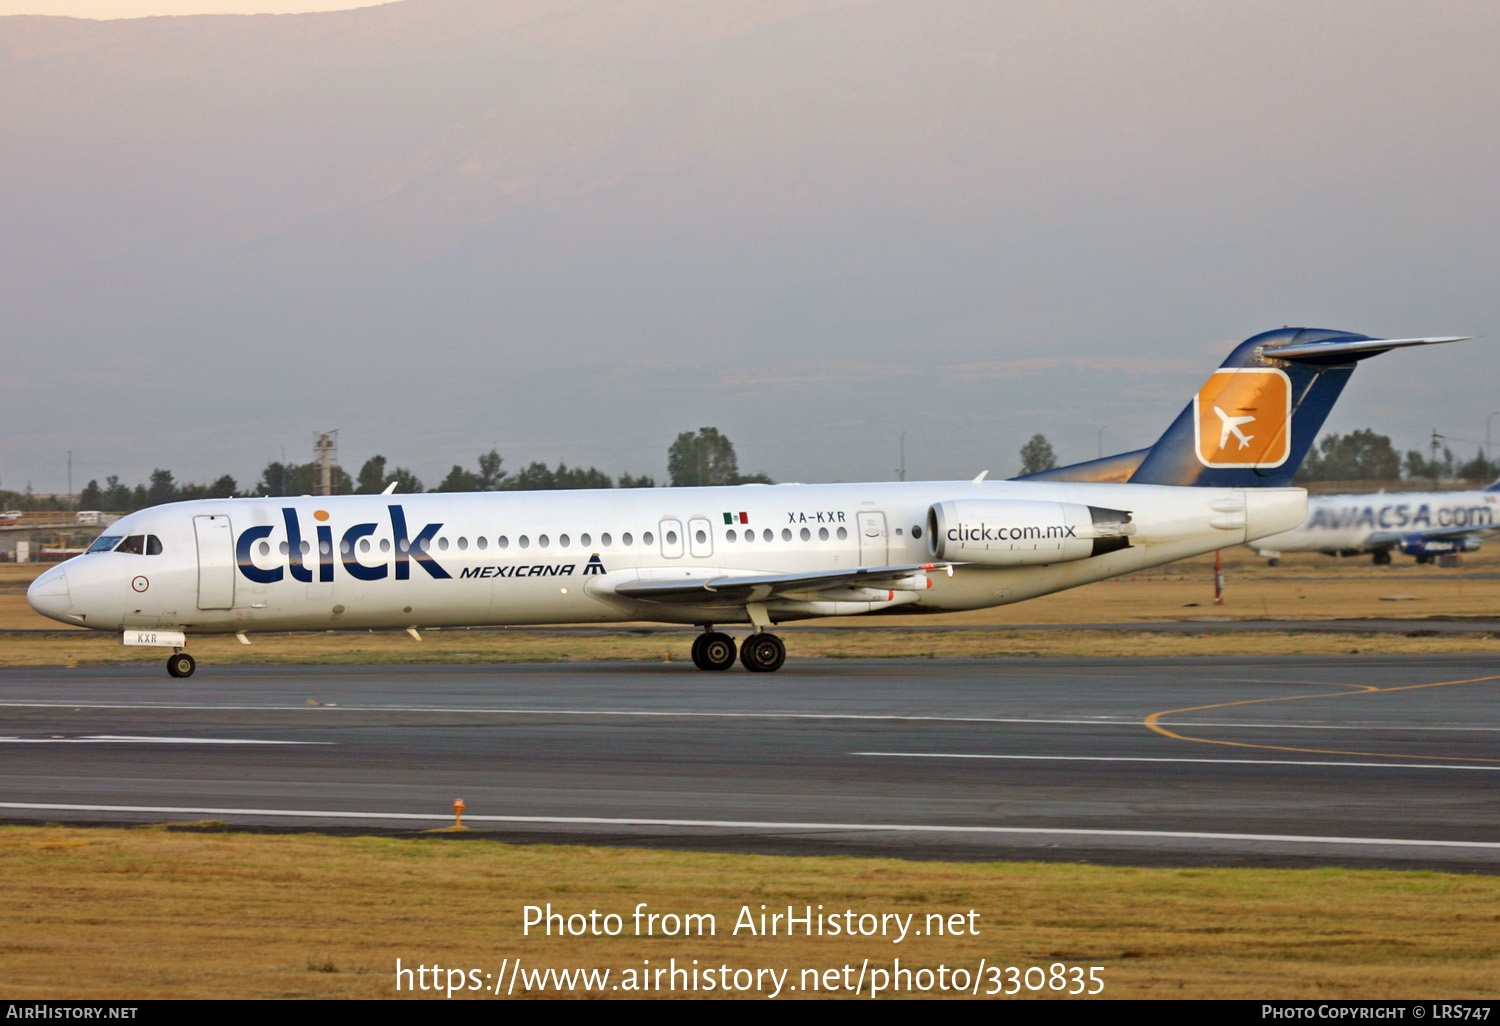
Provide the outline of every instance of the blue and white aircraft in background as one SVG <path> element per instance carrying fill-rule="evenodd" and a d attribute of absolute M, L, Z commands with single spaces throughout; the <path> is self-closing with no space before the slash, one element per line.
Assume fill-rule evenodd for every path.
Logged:
<path fill-rule="evenodd" d="M 698 668 L 723 671 L 738 659 L 750 671 L 776 671 L 786 648 L 769 627 L 785 621 L 836 615 L 947 612 L 1011 603 L 1290 531 L 1306 517 L 1306 491 L 1291 486 L 1292 477 L 1358 361 L 1395 348 L 1455 341 L 1451 338 L 1379 339 L 1340 331 L 1286 328 L 1241 342 L 1152 447 L 1012 480 L 716 487 L 659 489 L 223 499 L 167 504 L 123 516 L 89 551 L 41 574 L 27 592 L 33 609 L 60 622 L 121 635 L 124 644 L 169 646 L 168 672 L 184 678 L 196 668 L 186 642 L 193 635 L 277 631 L 437 627 L 641 621 L 702 625 L 692 651 Z M 739 643 L 716 627 L 747 624 L 752 632 Z"/>
<path fill-rule="evenodd" d="M 1321 495 L 1310 498 L 1308 519 L 1292 531 L 1259 539 L 1250 547 L 1276 567 L 1282 554 L 1290 552 L 1314 552 L 1339 556 L 1371 555 L 1375 565 L 1387 565 L 1396 551 L 1415 557 L 1418 563 L 1430 563 L 1439 556 L 1478 550 L 1485 535 L 1500 529 L 1500 480 L 1482 490 L 1463 491 Z"/>

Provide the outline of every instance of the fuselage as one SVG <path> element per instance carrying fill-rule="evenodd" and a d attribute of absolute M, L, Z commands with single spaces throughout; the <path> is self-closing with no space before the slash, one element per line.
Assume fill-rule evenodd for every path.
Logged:
<path fill-rule="evenodd" d="M 1303 490 L 998 481 L 749 486 L 699 488 L 220 499 L 169 504 L 132 513 L 110 526 L 105 537 L 123 539 L 49 569 L 33 584 L 28 597 L 38 611 L 63 622 L 104 631 L 162 628 L 198 633 L 606 622 L 745 623 L 752 619 L 745 605 L 712 600 L 666 603 L 634 599 L 615 593 L 623 582 L 797 574 L 929 563 L 941 546 L 931 535 L 933 503 L 981 499 L 1002 510 L 1015 501 L 1082 504 L 1130 512 L 1134 533 L 1126 547 L 1088 558 L 1038 565 L 984 565 L 960 559 L 914 589 L 779 590 L 762 603 L 772 621 L 875 612 L 923 613 L 970 609 L 1014 602 L 1284 531 L 1305 516 Z"/>
<path fill-rule="evenodd" d="M 1398 547 L 1403 540 L 1445 536 L 1458 537 L 1471 532 L 1476 537 L 1500 525 L 1500 493 L 1490 491 L 1341 494 L 1310 497 L 1307 519 L 1294 530 L 1262 538 L 1252 546 L 1258 554 L 1271 555 L 1287 552 L 1355 552 Z"/>

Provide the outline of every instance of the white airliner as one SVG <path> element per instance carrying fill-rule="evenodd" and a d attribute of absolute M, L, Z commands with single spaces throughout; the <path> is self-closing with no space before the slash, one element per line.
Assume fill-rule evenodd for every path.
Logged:
<path fill-rule="evenodd" d="M 121 634 L 124 644 L 169 646 L 168 673 L 189 676 L 196 664 L 185 648 L 192 635 L 275 631 L 446 627 L 450 626 L 648 621 L 702 625 L 692 656 L 702 670 L 724 670 L 736 661 L 736 642 L 715 625 L 748 624 L 752 632 L 738 645 L 739 660 L 751 671 L 774 671 L 784 663 L 785 646 L 768 628 L 788 620 L 849 614 L 946 612 L 1010 603 L 1288 531 L 1306 516 L 1306 493 L 1289 482 L 1356 361 L 1398 347 L 1454 341 L 1448 338 L 1384 340 L 1322 329 L 1279 329 L 1242 342 L 1153 447 L 1013 480 L 716 487 L 705 488 L 223 499 L 167 504 L 121 517 L 87 552 L 41 574 L 27 592 L 33 609 L 60 622 Z M 1259 410 L 1264 438 L 1251 452 L 1220 453 L 1200 414 L 1219 407 Z"/>
<path fill-rule="evenodd" d="M 1307 520 L 1292 531 L 1260 539 L 1251 546 L 1258 554 L 1267 557 L 1271 566 L 1279 565 L 1281 555 L 1290 552 L 1313 552 L 1343 556 L 1370 554 L 1375 565 L 1389 564 L 1395 550 L 1414 557 L 1420 563 L 1430 563 L 1438 556 L 1478 550 L 1484 537 L 1500 529 L 1500 480 L 1483 490 L 1433 492 L 1344 494 L 1311 497 Z"/>
<path fill-rule="evenodd" d="M 1240 426 L 1255 421 L 1256 417 L 1252 415 L 1240 417 L 1231 417 L 1218 407 L 1214 405 L 1213 412 L 1220 418 L 1222 426 L 1219 444 L 1221 449 L 1227 447 L 1228 440 L 1231 434 L 1238 440 L 1240 449 L 1248 448 L 1254 437 L 1245 435 Z"/>

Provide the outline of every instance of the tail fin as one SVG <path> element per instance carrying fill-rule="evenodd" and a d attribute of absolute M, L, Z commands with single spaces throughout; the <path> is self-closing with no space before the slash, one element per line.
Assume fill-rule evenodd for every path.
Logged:
<path fill-rule="evenodd" d="M 1257 335 L 1240 344 L 1206 382 L 1159 440 L 1151 448 L 1030 475 L 1029 480 L 1118 481 L 1157 484 L 1227 487 L 1288 486 L 1357 362 L 1395 348 L 1459 341 L 1456 337 L 1388 340 L 1326 329 L 1282 328 Z"/>

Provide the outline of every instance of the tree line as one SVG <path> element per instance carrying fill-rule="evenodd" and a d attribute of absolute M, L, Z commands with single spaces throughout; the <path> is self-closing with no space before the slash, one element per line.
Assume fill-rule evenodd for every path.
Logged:
<path fill-rule="evenodd" d="M 272 461 L 262 470 L 252 488 L 242 490 L 234 477 L 225 473 L 210 484 L 178 483 L 169 469 L 154 469 L 147 484 L 125 485 L 116 474 L 106 478 L 103 484 L 91 479 L 77 497 L 77 508 L 127 512 L 168 502 L 210 498 L 253 496 L 279 497 L 318 494 L 323 470 L 317 461 L 295 464 Z M 456 463 L 432 492 L 460 492 L 657 487 L 654 476 L 623 473 L 616 479 L 597 468 L 533 462 L 511 473 L 496 449 L 480 454 L 471 468 Z M 704 427 L 695 432 L 681 432 L 668 449 L 669 484 L 674 487 L 774 482 L 764 474 L 741 474 L 733 444 L 714 427 Z M 390 466 L 385 456 L 376 454 L 364 462 L 354 477 L 337 465 L 331 471 L 332 494 L 380 494 L 393 484 L 400 495 L 426 491 L 423 482 L 406 467 Z M 20 492 L 0 490 L 0 507 L 26 510 L 54 508 L 57 503 L 51 496 L 33 496 L 30 491 Z"/>
<path fill-rule="evenodd" d="M 1490 481 L 1500 476 L 1500 462 L 1489 459 L 1481 446 L 1473 459 L 1461 461 L 1447 444 L 1437 445 L 1427 456 L 1415 448 L 1400 456 L 1388 437 L 1367 428 L 1343 434 L 1326 433 L 1309 452 L 1294 478 L 1297 483 L 1355 480 L 1424 480 L 1457 479 L 1473 481 Z"/>
<path fill-rule="evenodd" d="M 1500 462 L 1488 458 L 1482 447 L 1471 460 L 1461 461 L 1446 444 L 1434 445 L 1431 454 L 1425 455 L 1419 450 L 1408 450 L 1404 456 L 1398 454 L 1389 437 L 1365 428 L 1344 434 L 1330 433 L 1323 435 L 1309 452 L 1293 478 L 1297 484 L 1330 481 L 1376 481 L 1454 479 L 1472 481 L 1492 481 L 1500 476 Z M 1035 434 L 1020 451 L 1023 475 L 1052 469 L 1058 465 L 1053 448 L 1043 435 Z M 1434 435 L 1434 442 L 1442 442 L 1442 436 Z"/>

